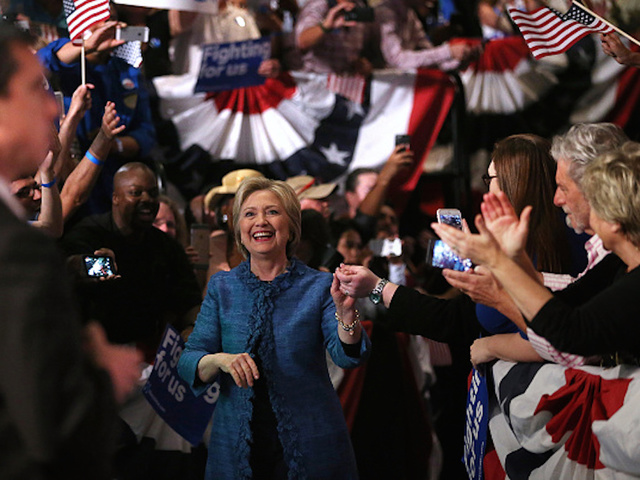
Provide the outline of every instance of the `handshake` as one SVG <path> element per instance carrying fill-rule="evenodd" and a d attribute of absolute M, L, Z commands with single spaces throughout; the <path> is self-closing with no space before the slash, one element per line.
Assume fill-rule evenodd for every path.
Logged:
<path fill-rule="evenodd" d="M 344 295 L 357 298 L 369 297 L 373 303 L 378 304 L 383 300 L 383 291 L 388 290 L 388 298 L 390 299 L 398 286 L 389 283 L 387 279 L 382 279 L 365 267 L 361 266 L 341 264 L 335 271 L 334 275 L 337 279 L 339 283 L 339 289 Z"/>

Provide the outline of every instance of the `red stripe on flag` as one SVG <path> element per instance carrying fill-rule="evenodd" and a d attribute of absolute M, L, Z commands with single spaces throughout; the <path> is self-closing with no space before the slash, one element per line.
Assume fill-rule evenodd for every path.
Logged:
<path fill-rule="evenodd" d="M 296 90 L 295 82 L 291 75 L 285 72 L 275 79 L 267 78 L 264 85 L 224 91 L 214 92 L 207 95 L 206 99 L 213 99 L 219 112 L 226 109 L 235 112 L 241 112 L 247 114 L 259 114 L 271 108 L 276 108 L 282 100 L 292 98 Z"/>
<path fill-rule="evenodd" d="M 547 7 L 542 7 L 532 12 L 522 12 L 512 7 L 508 7 L 509 14 L 520 30 L 526 42 L 535 58 L 540 58 L 565 52 L 578 41 L 587 35 L 598 32 L 607 33 L 613 30 L 601 20 L 595 19 L 589 26 L 572 19 L 563 19 Z"/>
<path fill-rule="evenodd" d="M 110 16 L 109 5 L 108 1 L 102 0 L 80 0 L 74 2 L 76 9 L 67 18 L 69 33 L 71 41 L 81 37 L 85 31 L 97 23 L 108 20 Z"/>

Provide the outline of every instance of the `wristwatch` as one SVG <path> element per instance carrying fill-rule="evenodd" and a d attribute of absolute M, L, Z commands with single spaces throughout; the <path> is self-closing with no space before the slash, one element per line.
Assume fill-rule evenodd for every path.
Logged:
<path fill-rule="evenodd" d="M 376 304 L 376 305 L 380 303 L 382 299 L 382 293 L 385 286 L 389 281 L 383 278 L 378 283 L 372 291 L 370 292 L 369 297 L 372 303 Z"/>

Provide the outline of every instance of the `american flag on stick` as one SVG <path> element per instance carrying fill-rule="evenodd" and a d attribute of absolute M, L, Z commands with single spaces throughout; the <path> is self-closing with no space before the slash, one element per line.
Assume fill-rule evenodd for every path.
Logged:
<path fill-rule="evenodd" d="M 526 42 L 534 57 L 538 59 L 548 56 L 563 53 L 583 37 L 593 33 L 613 33 L 614 29 L 606 22 L 586 11 L 579 4 L 574 3 L 566 13 L 562 14 L 548 7 L 541 7 L 531 12 L 524 12 L 508 6 L 509 15 L 520 30 Z"/>
<path fill-rule="evenodd" d="M 109 0 L 63 0 L 63 4 L 69 32 L 69 36 L 72 41 L 81 39 L 85 31 L 97 23 L 108 20 L 110 16 L 109 4 Z"/>

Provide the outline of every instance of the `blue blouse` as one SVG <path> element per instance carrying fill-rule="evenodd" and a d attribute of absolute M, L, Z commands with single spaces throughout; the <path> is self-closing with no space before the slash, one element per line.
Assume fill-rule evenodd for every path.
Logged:
<path fill-rule="evenodd" d="M 220 272 L 212 277 L 194 329 L 181 356 L 178 366 L 181 376 L 191 384 L 195 394 L 201 393 L 208 387 L 197 380 L 198 361 L 205 355 L 218 352 L 235 353 L 247 352 L 260 357 L 270 399 L 278 424 L 278 434 L 282 444 L 290 478 L 326 478 L 357 479 L 357 469 L 341 405 L 329 379 L 325 351 L 329 352 L 334 362 L 344 368 L 357 367 L 368 354 L 370 342 L 363 330 L 359 359 L 346 356 L 338 335 L 334 303 L 330 293 L 332 275 L 311 269 L 296 259 L 292 259 L 290 268 L 271 282 L 263 282 L 251 273 L 249 261 L 228 272 Z M 221 387 L 214 417 L 205 479 L 252 479 L 249 459 L 252 436 L 250 422 L 252 418 L 254 389 L 237 387 L 230 375 L 223 373 L 219 376 Z"/>

